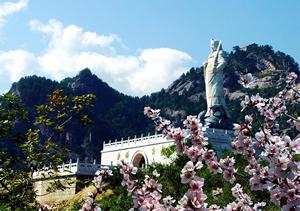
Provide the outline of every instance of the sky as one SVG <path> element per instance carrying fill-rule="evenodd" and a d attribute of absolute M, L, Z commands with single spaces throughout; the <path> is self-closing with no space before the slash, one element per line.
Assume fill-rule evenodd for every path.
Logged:
<path fill-rule="evenodd" d="M 244 46 L 254 43 L 261 45 L 269 44 L 275 49 L 291 55 L 299 64 L 300 60 L 300 1 L 296 0 L 225 0 L 150 0 L 28 0 L 0 0 L 0 93 L 7 92 L 13 82 L 17 81 L 22 77 L 32 75 L 42 76 L 59 81 L 66 77 L 73 77 L 81 70 L 87 67 L 100 78 L 118 91 L 134 96 L 147 95 L 167 87 L 182 74 L 186 72 L 192 67 L 200 67 L 209 54 L 209 40 L 213 38 L 222 40 L 224 50 L 231 51 L 233 46 Z"/>

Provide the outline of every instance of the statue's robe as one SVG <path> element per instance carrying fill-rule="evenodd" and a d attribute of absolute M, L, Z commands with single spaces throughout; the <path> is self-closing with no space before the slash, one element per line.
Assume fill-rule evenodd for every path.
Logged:
<path fill-rule="evenodd" d="M 228 118 L 230 117 L 228 112 L 227 109 L 224 97 L 223 80 L 223 70 L 226 64 L 226 52 L 224 52 L 220 49 L 221 50 L 216 50 L 211 52 L 206 63 L 204 67 L 204 71 L 205 87 L 206 93 L 207 107 L 207 111 L 204 117 L 208 117 L 213 115 L 211 109 L 212 106 L 217 105 L 222 105 L 225 111 Z"/>

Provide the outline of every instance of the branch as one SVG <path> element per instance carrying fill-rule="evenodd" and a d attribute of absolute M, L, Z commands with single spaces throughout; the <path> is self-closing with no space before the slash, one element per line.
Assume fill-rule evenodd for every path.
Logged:
<path fill-rule="evenodd" d="M 64 122 L 57 126 L 60 127 L 61 127 L 68 123 L 70 121 L 72 121 L 70 120 L 74 117 L 72 116 L 69 117 L 69 118 L 64 121 Z M 55 130 L 54 130 L 51 135 L 47 138 L 47 141 L 50 141 L 53 137 L 55 134 Z"/>

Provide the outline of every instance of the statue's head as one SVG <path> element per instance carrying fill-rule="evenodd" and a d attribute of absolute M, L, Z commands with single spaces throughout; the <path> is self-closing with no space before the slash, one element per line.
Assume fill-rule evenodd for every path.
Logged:
<path fill-rule="evenodd" d="M 211 51 L 216 51 L 219 45 L 220 45 L 220 51 L 222 49 L 221 42 L 221 40 L 217 40 L 211 39 L 210 42 Z"/>

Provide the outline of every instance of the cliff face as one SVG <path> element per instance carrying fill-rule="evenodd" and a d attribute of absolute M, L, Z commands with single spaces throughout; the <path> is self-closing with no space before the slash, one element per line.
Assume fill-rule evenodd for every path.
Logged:
<path fill-rule="evenodd" d="M 255 76 L 257 80 L 252 86 L 252 91 L 263 92 L 269 91 L 268 88 L 274 89 L 281 79 L 280 76 L 282 73 L 295 72 L 299 75 L 299 67 L 292 57 L 281 52 L 277 52 L 273 51 L 271 46 L 258 46 L 257 44 L 253 44 L 241 48 L 237 46 L 233 48 L 233 51 L 229 52 L 228 63 L 224 70 L 224 81 L 225 97 L 229 105 L 240 97 L 244 95 L 244 91 L 238 83 L 239 77 L 239 73 L 251 73 Z M 193 68 L 187 73 L 183 75 L 177 80 L 172 83 L 167 89 L 153 95 L 153 97 L 163 95 L 165 99 L 178 99 L 173 101 L 175 103 L 169 106 L 166 101 L 165 106 L 160 106 L 165 109 L 167 115 L 168 113 L 175 118 L 176 114 L 183 111 L 190 113 L 196 114 L 205 109 L 205 93 L 203 71 L 202 67 L 200 68 Z M 237 110 L 229 107 L 231 113 Z M 298 77 L 298 83 L 300 80 Z"/>
<path fill-rule="evenodd" d="M 74 156 L 99 158 L 102 142 L 106 140 L 137 135 L 154 131 L 152 122 L 143 115 L 143 106 L 149 106 L 162 109 L 162 114 L 178 123 L 188 115 L 196 115 L 206 109 L 205 92 L 205 87 L 203 75 L 203 67 L 199 68 L 191 68 L 188 72 L 172 83 L 169 87 L 151 95 L 140 98 L 125 95 L 112 88 L 96 76 L 88 69 L 83 70 L 76 76 L 72 78 L 67 78 L 60 82 L 53 81 L 42 77 L 32 76 L 23 78 L 18 82 L 13 84 L 10 91 L 21 98 L 26 108 L 33 112 L 35 106 L 44 103 L 51 92 L 58 88 L 63 89 L 68 96 L 90 93 L 96 95 L 95 107 L 89 112 L 95 124 L 88 128 L 82 128 L 78 122 L 74 122 L 67 127 L 67 133 L 62 135 L 59 141 L 71 148 Z M 244 96 L 244 90 L 237 82 L 239 78 L 238 72 L 247 73 L 252 73 L 258 79 L 252 88 L 252 92 L 260 92 L 266 95 L 272 95 L 272 90 L 276 89 L 276 85 L 280 80 L 279 74 L 286 72 L 296 72 L 299 76 L 299 68 L 297 63 L 289 56 L 281 52 L 274 52 L 270 46 L 260 46 L 253 44 L 246 47 L 234 47 L 232 52 L 229 53 L 228 63 L 224 71 L 224 83 L 225 93 L 229 111 L 232 115 L 234 119 L 240 118 L 239 97 Z M 68 136 L 68 142 L 64 141 L 66 136 Z"/>
<path fill-rule="evenodd" d="M 252 87 L 265 88 L 272 86 L 277 82 L 279 74 L 283 72 L 295 72 L 299 75 L 299 67 L 292 57 L 281 52 L 274 52 L 270 46 L 258 46 L 257 44 L 253 44 L 246 47 L 241 48 L 237 46 L 229 53 L 228 63 L 224 71 L 224 88 L 228 90 L 228 94 L 237 91 L 241 89 L 237 82 L 239 78 L 238 72 L 244 73 L 251 73 L 259 79 Z M 204 91 L 204 86 L 203 69 L 202 68 L 191 69 L 187 74 L 183 75 L 177 80 L 172 83 L 166 90 L 169 94 L 176 94 L 181 95 L 185 92 L 188 92 L 196 86 L 200 86 L 202 91 Z"/>
<path fill-rule="evenodd" d="M 78 154 L 82 158 L 87 157 L 99 159 L 102 142 L 112 139 L 137 135 L 143 133 L 150 132 L 150 126 L 147 131 L 147 126 L 150 125 L 150 121 L 143 114 L 144 105 L 140 99 L 125 95 L 112 88 L 95 75 L 88 69 L 84 69 L 76 76 L 72 78 L 66 78 L 59 83 L 42 77 L 35 76 L 31 76 L 23 78 L 18 82 L 13 84 L 9 92 L 15 94 L 20 97 L 24 105 L 30 112 L 30 116 L 32 121 L 35 114 L 35 106 L 45 103 L 50 93 L 57 89 L 63 89 L 65 94 L 69 96 L 79 95 L 88 93 L 96 95 L 95 107 L 89 110 L 89 115 L 95 124 L 91 126 L 83 128 L 81 122 L 74 120 L 66 127 L 66 132 L 59 137 L 56 137 L 56 140 L 71 149 L 73 158 L 76 158 Z"/>

